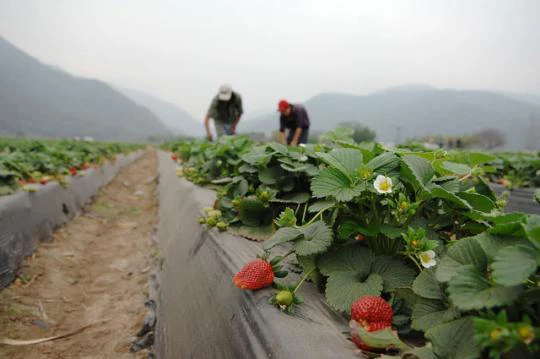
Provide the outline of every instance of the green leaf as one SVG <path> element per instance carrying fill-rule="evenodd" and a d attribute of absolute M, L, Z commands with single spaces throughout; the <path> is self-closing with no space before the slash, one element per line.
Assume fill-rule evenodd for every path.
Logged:
<path fill-rule="evenodd" d="M 402 157 L 401 175 L 404 180 L 410 183 L 417 189 L 425 189 L 426 184 L 430 182 L 434 175 L 434 171 L 430 163 L 426 160 L 420 157 L 412 155 L 407 155 Z"/>
<path fill-rule="evenodd" d="M 538 203 L 540 204 L 540 189 L 536 189 L 534 193 L 533 199 Z"/>
<path fill-rule="evenodd" d="M 411 318 L 411 327 L 416 330 L 422 331 L 426 331 L 445 322 L 451 321 L 459 316 L 459 311 L 454 307 L 449 308 L 448 305 L 441 300 L 434 300 L 432 299 L 418 298 L 415 304 Z"/>
<path fill-rule="evenodd" d="M 363 157 L 362 152 L 351 148 L 341 148 L 332 150 L 328 153 L 321 152 L 317 153 L 318 157 L 322 159 L 326 163 L 330 166 L 338 170 L 350 180 L 356 175 L 356 172 L 363 162 Z"/>
<path fill-rule="evenodd" d="M 275 221 L 276 224 L 280 227 L 292 227 L 296 226 L 297 219 L 294 211 L 290 208 L 286 208 Z"/>
<path fill-rule="evenodd" d="M 371 266 L 373 259 L 373 254 L 367 247 L 357 246 L 351 246 L 343 247 L 333 252 L 325 254 L 318 262 L 321 273 L 329 277 L 326 289 L 326 296 L 329 303 L 336 309 L 349 312 L 353 301 L 366 294 L 379 295 L 383 288 L 383 278 L 377 273 L 370 274 Z"/>
<path fill-rule="evenodd" d="M 249 226 L 269 225 L 272 221 L 273 217 L 272 210 L 261 201 L 254 197 L 252 197 L 243 199 L 240 203 L 239 210 L 239 219 L 245 224 Z"/>
<path fill-rule="evenodd" d="M 282 155 L 287 155 L 288 153 L 289 152 L 287 147 L 277 142 L 271 142 L 267 143 L 268 148 L 269 148 Z"/>
<path fill-rule="evenodd" d="M 372 265 L 371 272 L 374 273 L 380 274 L 383 279 L 384 291 L 387 292 L 392 292 L 397 288 L 403 288 L 410 287 L 416 275 L 416 271 L 406 265 L 403 261 L 384 256 L 380 256 L 375 258 Z"/>
<path fill-rule="evenodd" d="M 536 272 L 538 265 L 535 256 L 536 251 L 528 246 L 520 245 L 515 245 L 506 248 L 500 251 L 491 265 L 493 278 L 497 283 L 506 286 L 518 285 L 524 283 L 532 274 Z"/>
<path fill-rule="evenodd" d="M 474 265 L 463 265 L 457 272 L 455 276 L 450 279 L 448 289 L 450 299 L 455 306 L 464 311 L 471 310 L 477 310 L 485 308 L 491 308 L 499 306 L 510 305 L 515 301 L 520 292 L 520 288 L 514 287 L 507 287 L 496 285 L 492 285 Z"/>
<path fill-rule="evenodd" d="M 257 227 L 242 225 L 231 225 L 228 229 L 229 234 L 240 236 L 251 240 L 258 241 L 265 241 L 272 237 L 274 233 L 274 230 L 271 225 L 265 226 L 255 226 Z"/>
<path fill-rule="evenodd" d="M 414 293 L 421 297 L 429 299 L 443 299 L 445 296 L 440 284 L 436 281 L 435 276 L 433 271 L 425 269 L 416 278 L 413 283 L 412 290 L 413 288 Z"/>
<path fill-rule="evenodd" d="M 283 174 L 282 170 L 280 167 L 274 166 L 276 167 L 267 167 L 260 170 L 258 176 L 261 183 L 268 185 L 273 185 L 277 183 L 280 178 Z"/>
<path fill-rule="evenodd" d="M 316 256 L 303 256 L 297 255 L 296 257 L 300 266 L 302 267 L 304 273 L 311 273 L 308 278 L 309 279 L 317 285 L 318 285 L 319 277 L 320 277 L 317 270 Z"/>
<path fill-rule="evenodd" d="M 301 230 L 294 228 L 289 227 L 285 227 L 279 229 L 269 240 L 264 243 L 264 249 L 269 249 L 277 245 L 298 239 L 302 234 Z"/>
<path fill-rule="evenodd" d="M 319 261 L 319 269 L 324 275 L 329 276 L 340 273 L 352 273 L 365 278 L 370 272 L 372 262 L 374 257 L 370 249 L 363 246 L 355 245 L 353 246 L 348 246 L 340 248 L 338 250 L 325 254 Z"/>
<path fill-rule="evenodd" d="M 326 297 L 329 304 L 335 309 L 349 313 L 352 303 L 364 295 L 380 295 L 383 288 L 383 278 L 378 274 L 371 274 L 363 280 L 352 272 L 340 272 L 329 277 L 326 286 Z"/>
<path fill-rule="evenodd" d="M 440 281 L 445 282 L 453 278 L 462 265 L 472 265 L 479 271 L 485 270 L 487 265 L 487 257 L 482 248 L 478 243 L 475 237 L 469 237 L 461 239 L 450 246 L 445 257 L 443 257 L 436 271 L 436 278 Z"/>
<path fill-rule="evenodd" d="M 384 152 L 367 163 L 367 166 L 377 173 L 386 174 L 393 171 L 399 167 L 400 159 L 394 153 L 388 152 Z"/>
<path fill-rule="evenodd" d="M 452 193 L 437 185 L 432 185 L 434 186 L 430 186 L 431 195 L 435 198 L 440 198 L 445 200 L 456 205 L 460 208 L 467 209 L 467 210 L 471 209 L 471 207 L 468 202 L 467 202 L 456 195 L 456 194 Z"/>
<path fill-rule="evenodd" d="M 302 229 L 303 238 L 302 238 L 295 243 L 294 250 L 298 255 L 305 256 L 316 254 L 326 251 L 331 245 L 333 241 L 333 232 L 323 221 L 318 221 Z"/>
<path fill-rule="evenodd" d="M 471 168 L 467 165 L 460 163 L 451 162 L 447 161 L 444 161 L 441 166 L 443 168 L 448 172 L 462 176 L 467 174 L 471 172 Z"/>
<path fill-rule="evenodd" d="M 287 194 L 279 198 L 272 199 L 271 202 L 278 203 L 287 203 L 302 204 L 308 202 L 310 198 L 311 197 L 309 193 L 305 192 L 295 192 L 293 193 Z"/>
<path fill-rule="evenodd" d="M 472 320 L 469 316 L 454 321 L 436 326 L 426 332 L 425 335 L 432 343 L 434 352 L 438 358 L 451 359 L 475 359 L 480 357 L 480 349 L 474 339 L 474 329 Z"/>
<path fill-rule="evenodd" d="M 524 224 L 524 229 L 530 242 L 534 244 L 536 247 L 540 249 L 540 216 L 536 215 L 531 215 L 527 217 L 527 221 L 525 225 Z"/>
<path fill-rule="evenodd" d="M 347 202 L 351 200 L 356 196 L 360 195 L 364 189 L 364 186 L 353 185 L 347 177 L 343 173 L 336 169 L 332 168 L 326 168 L 314 177 L 311 183 L 311 188 L 314 198 L 324 198 L 332 196 L 338 201 L 343 202 Z"/>
<path fill-rule="evenodd" d="M 254 173 L 258 172 L 258 169 L 255 167 L 246 163 L 245 163 L 239 167 L 238 171 L 241 173 Z"/>
<path fill-rule="evenodd" d="M 461 192 L 456 195 L 468 202 L 472 209 L 488 213 L 495 209 L 496 206 L 494 202 L 486 196 L 480 194 Z"/>
<path fill-rule="evenodd" d="M 385 328 L 385 329 L 373 332 L 369 332 L 361 326 L 357 326 L 356 333 L 361 340 L 368 346 L 372 348 L 381 349 L 391 349 L 408 350 L 412 348 L 402 342 L 392 330 L 391 328 Z"/>
<path fill-rule="evenodd" d="M 402 357 L 402 359 L 438 359 L 433 352 L 433 348 L 430 346 L 426 346 L 422 347 L 417 347 L 411 350 L 404 353 Z"/>
<path fill-rule="evenodd" d="M 309 206 L 308 211 L 308 212 L 312 213 L 316 213 L 320 211 L 329 209 L 335 206 L 336 202 L 332 200 L 321 200 L 316 202 Z"/>
<path fill-rule="evenodd" d="M 269 163 L 272 156 L 271 154 L 266 153 L 263 147 L 255 147 L 248 153 L 244 153 L 246 154 L 241 155 L 241 159 L 249 164 L 253 166 L 265 166 Z"/>

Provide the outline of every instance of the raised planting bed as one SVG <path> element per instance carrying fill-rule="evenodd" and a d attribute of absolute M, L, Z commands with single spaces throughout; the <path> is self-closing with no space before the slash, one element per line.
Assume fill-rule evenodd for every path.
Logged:
<path fill-rule="evenodd" d="M 520 212 L 534 214 L 540 214 L 540 204 L 534 199 L 535 195 L 535 191 L 538 191 L 538 189 L 532 188 L 516 188 L 509 191 L 508 203 L 504 209 L 508 212 Z M 504 186 L 497 184 L 493 184 L 492 187 L 495 192 L 500 195 L 507 190 Z"/>
<path fill-rule="evenodd" d="M 293 315 L 300 312 L 311 298 L 302 301 L 298 296 L 298 277 L 290 274 L 296 261 L 303 278 L 316 283 L 329 306 L 346 319 L 351 318 L 349 333 L 339 333 L 351 339 L 363 352 L 375 356 L 429 359 L 533 358 L 539 349 L 540 302 L 538 269 L 540 262 L 540 215 L 503 211 L 506 201 L 493 192 L 485 175 L 492 170 L 493 155 L 479 152 L 418 152 L 390 149 L 376 143 L 356 143 L 336 132 L 326 136 L 325 142 L 298 147 L 288 147 L 275 143 L 255 143 L 243 137 L 223 137 L 214 143 L 200 141 L 166 144 L 163 148 L 173 152 L 170 158 L 182 165 L 175 175 L 216 190 L 216 200 L 207 199 L 198 223 L 213 233 L 226 232 L 262 241 L 262 257 L 252 256 L 233 277 L 233 284 L 241 290 L 267 293 L 269 307 Z M 221 282 L 208 280 L 200 287 L 215 288 Z M 247 310 L 262 311 L 247 297 Z M 306 349 L 312 345 L 312 341 L 299 337 Z M 214 271 L 211 254 L 204 263 Z M 198 241 L 195 249 L 208 243 Z"/>
<path fill-rule="evenodd" d="M 348 330 L 347 319 L 333 311 L 326 303 L 322 294 L 309 282 L 300 289 L 306 303 L 298 310 L 296 316 L 286 315 L 266 302 L 273 292 L 269 290 L 253 292 L 242 291 L 233 285 L 232 277 L 245 263 L 263 251 L 261 243 L 215 231 L 209 231 L 200 226 L 198 219 L 203 213 L 202 208 L 214 204 L 215 191 L 199 187 L 175 175 L 175 166 L 168 153 L 160 153 L 160 171 L 159 194 L 159 222 L 157 236 L 160 255 L 163 261 L 163 268 L 159 275 L 159 290 L 155 351 L 157 358 L 354 358 L 354 345 L 341 333 Z"/>
<path fill-rule="evenodd" d="M 65 223 L 75 216 L 97 191 L 102 186 L 110 182 L 122 167 L 141 157 L 142 151 L 117 156 L 116 160 L 105 162 L 102 166 L 95 168 L 90 168 L 72 177 L 66 177 L 65 187 L 54 180 L 44 185 L 35 184 L 35 192 L 18 191 L 13 194 L 0 197 L 0 289 L 6 286 L 15 278 L 18 269 L 24 257 L 31 255 L 37 247 L 39 242 L 50 239 L 54 229 Z"/>

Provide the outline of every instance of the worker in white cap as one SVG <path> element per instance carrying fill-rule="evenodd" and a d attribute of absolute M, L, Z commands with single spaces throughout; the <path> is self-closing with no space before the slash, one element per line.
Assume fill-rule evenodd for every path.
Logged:
<path fill-rule="evenodd" d="M 224 135 L 232 135 L 236 134 L 236 128 L 243 113 L 242 100 L 240 94 L 232 90 L 231 84 L 224 84 L 220 86 L 218 94 L 213 99 L 204 122 L 205 127 L 208 140 L 211 141 L 213 139 L 209 124 L 210 119 L 213 119 L 218 137 Z"/>

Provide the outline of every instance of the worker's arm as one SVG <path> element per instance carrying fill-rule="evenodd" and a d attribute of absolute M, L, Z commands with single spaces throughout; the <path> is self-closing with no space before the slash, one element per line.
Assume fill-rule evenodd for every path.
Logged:
<path fill-rule="evenodd" d="M 239 115 L 234 123 L 232 124 L 231 129 L 231 135 L 235 135 L 236 134 L 236 130 L 237 126 L 240 121 L 241 117 L 241 115 Z"/>
<path fill-rule="evenodd" d="M 241 117 L 243 113 L 243 108 L 242 99 L 240 95 L 239 94 L 235 94 L 235 104 L 237 111 L 238 116 L 237 117 L 234 123 L 232 124 L 231 129 L 231 135 L 237 134 L 236 133 L 236 129 L 238 124 L 239 124 Z"/>
<path fill-rule="evenodd" d="M 211 118 L 207 115 L 204 121 L 205 131 L 206 129 L 207 138 L 210 142 L 211 141 L 213 140 L 212 135 L 210 129 L 210 124 L 209 126 L 210 119 Z"/>
<path fill-rule="evenodd" d="M 285 133 L 284 131 L 280 131 L 278 137 L 279 135 L 278 139 L 279 137 L 279 142 L 284 145 L 286 145 L 285 137 Z"/>
<path fill-rule="evenodd" d="M 292 146 L 294 146 L 298 145 L 298 143 L 301 137 L 303 130 L 301 127 L 297 127 L 293 136 L 291 143 Z"/>

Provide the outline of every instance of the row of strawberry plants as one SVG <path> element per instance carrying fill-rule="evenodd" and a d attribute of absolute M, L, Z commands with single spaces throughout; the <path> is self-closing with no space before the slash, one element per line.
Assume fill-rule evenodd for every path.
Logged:
<path fill-rule="evenodd" d="M 120 143 L 107 143 L 67 140 L 41 140 L 6 138 L 0 138 L 0 196 L 10 194 L 19 189 L 34 191 L 38 189 L 40 185 L 45 185 L 50 181 L 55 180 L 66 186 L 67 182 L 67 177 L 81 175 L 84 170 L 101 165 L 108 160 L 113 160 L 116 155 L 133 151 L 141 148 L 141 145 Z"/>
<path fill-rule="evenodd" d="M 540 218 L 517 213 L 506 214 L 502 210 L 505 201 L 498 200 L 487 183 L 487 175 L 495 158 L 490 154 L 471 152 L 416 152 L 388 149 L 376 143 L 357 143 L 339 136 L 328 136 L 334 140 L 323 144 L 288 148 L 276 143 L 256 144 L 243 137 L 223 137 L 217 143 L 187 142 L 165 145 L 184 166 L 177 173 L 196 183 L 215 186 L 218 195 L 214 208 L 206 208 L 207 216 L 199 220 L 203 224 L 264 242 L 265 253 L 245 266 L 234 278 L 234 284 L 243 289 L 256 290 L 272 285 L 277 289 L 269 301 L 290 314 L 303 301 L 297 291 L 307 278 L 324 289 L 327 302 L 336 310 L 351 315 L 351 339 L 363 350 L 381 354 L 411 353 L 421 358 L 466 358 L 512 356 L 521 358 L 538 351 L 539 306 Z M 288 276 L 283 269 L 285 258 L 302 269 L 304 273 L 301 283 L 296 284 L 274 279 Z M 279 245 L 289 251 L 283 257 L 271 254 Z M 426 345 L 418 345 L 418 338 L 422 338 Z"/>

